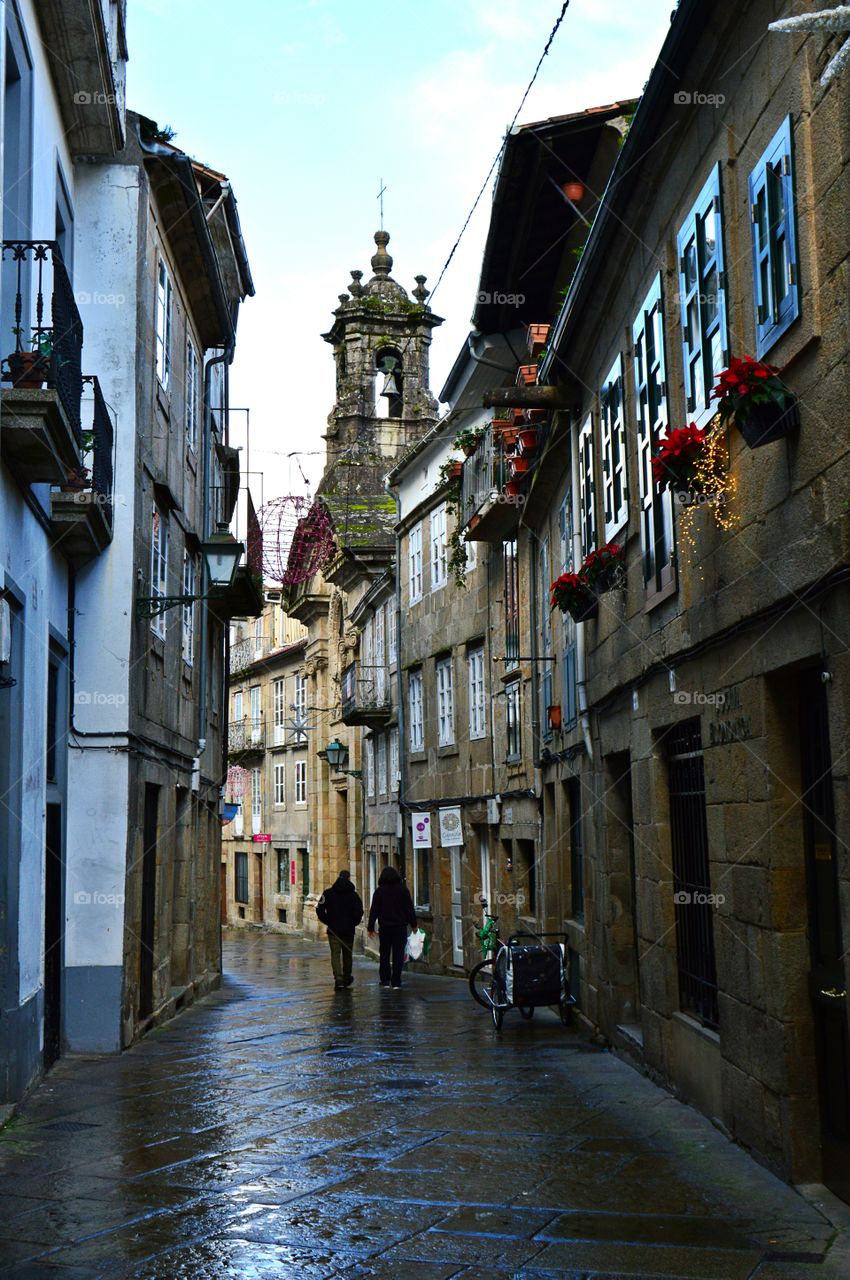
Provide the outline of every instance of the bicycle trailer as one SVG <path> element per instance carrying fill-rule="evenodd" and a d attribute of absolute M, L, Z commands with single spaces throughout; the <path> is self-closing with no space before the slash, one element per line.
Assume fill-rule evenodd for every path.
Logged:
<path fill-rule="evenodd" d="M 508 1006 L 533 1008 L 561 1004 L 569 999 L 567 948 L 563 943 L 523 943 L 512 937 L 497 957 L 496 966 L 498 980 Z"/>

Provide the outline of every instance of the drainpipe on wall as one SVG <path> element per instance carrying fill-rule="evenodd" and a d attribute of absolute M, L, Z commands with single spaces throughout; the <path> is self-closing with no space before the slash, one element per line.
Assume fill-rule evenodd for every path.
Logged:
<path fill-rule="evenodd" d="M 579 718 L 588 759 L 592 761 L 593 755 L 587 699 L 586 678 L 586 661 L 585 632 L 586 623 L 580 622 L 576 624 L 576 665 Z M 571 471 L 573 526 L 573 565 L 580 564 L 582 557 L 580 522 L 575 518 L 580 511 L 580 493 L 578 467 L 578 420 L 573 416 L 571 424 Z"/>
<path fill-rule="evenodd" d="M 399 528 L 401 518 L 400 495 L 389 483 L 385 483 L 386 492 L 394 499 L 396 506 L 395 588 L 396 628 L 396 669 L 398 737 L 398 763 L 399 771 L 397 808 L 401 832 L 399 836 L 399 857 L 403 878 L 406 872 L 406 825 L 404 821 L 404 808 L 406 773 L 405 731 L 401 653 L 401 575 L 400 571 L 401 535 Z"/>

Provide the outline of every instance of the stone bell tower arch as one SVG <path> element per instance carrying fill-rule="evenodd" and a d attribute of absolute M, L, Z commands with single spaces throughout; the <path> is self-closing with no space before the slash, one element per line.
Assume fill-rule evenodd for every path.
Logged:
<path fill-rule="evenodd" d="M 390 235 L 382 229 L 374 234 L 376 250 L 371 259 L 372 276 L 364 285 L 362 270 L 352 270 L 348 291 L 340 295 L 331 330 L 322 337 L 333 347 L 336 366 L 336 400 L 327 421 L 327 463 L 330 468 L 340 453 L 359 443 L 388 463 L 395 460 L 435 423 L 439 409 L 429 387 L 429 351 L 433 329 L 444 322 L 430 310 L 424 274 L 415 277 L 416 286 L 410 294 L 390 276 L 394 261 L 387 250 Z"/>

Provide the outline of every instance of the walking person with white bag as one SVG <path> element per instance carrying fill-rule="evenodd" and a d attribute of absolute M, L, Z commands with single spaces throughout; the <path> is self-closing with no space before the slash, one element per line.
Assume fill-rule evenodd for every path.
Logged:
<path fill-rule="evenodd" d="M 376 889 L 373 896 L 368 919 L 368 932 L 370 937 L 374 936 L 376 923 L 379 931 L 379 977 L 381 986 L 400 990 L 409 927 L 416 930 L 417 922 L 413 902 L 409 891 L 395 868 L 388 866 L 381 871 Z"/>

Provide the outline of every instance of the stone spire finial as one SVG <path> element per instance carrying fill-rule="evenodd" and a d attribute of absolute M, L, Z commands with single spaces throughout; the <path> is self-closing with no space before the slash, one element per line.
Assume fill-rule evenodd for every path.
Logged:
<path fill-rule="evenodd" d="M 414 278 L 418 287 L 412 291 L 412 296 L 423 305 L 431 292 L 424 287 L 427 277 L 424 275 L 416 275 Z"/>
<path fill-rule="evenodd" d="M 383 230 L 375 232 L 374 241 L 378 247 L 376 253 L 371 259 L 371 266 L 376 277 L 388 278 L 393 265 L 393 260 L 386 250 L 386 246 L 390 238 L 389 234 Z"/>
<path fill-rule="evenodd" d="M 353 298 L 359 296 L 363 291 L 361 280 L 363 273 L 361 270 L 351 270 L 352 282 L 349 286 L 349 290 Z"/>

